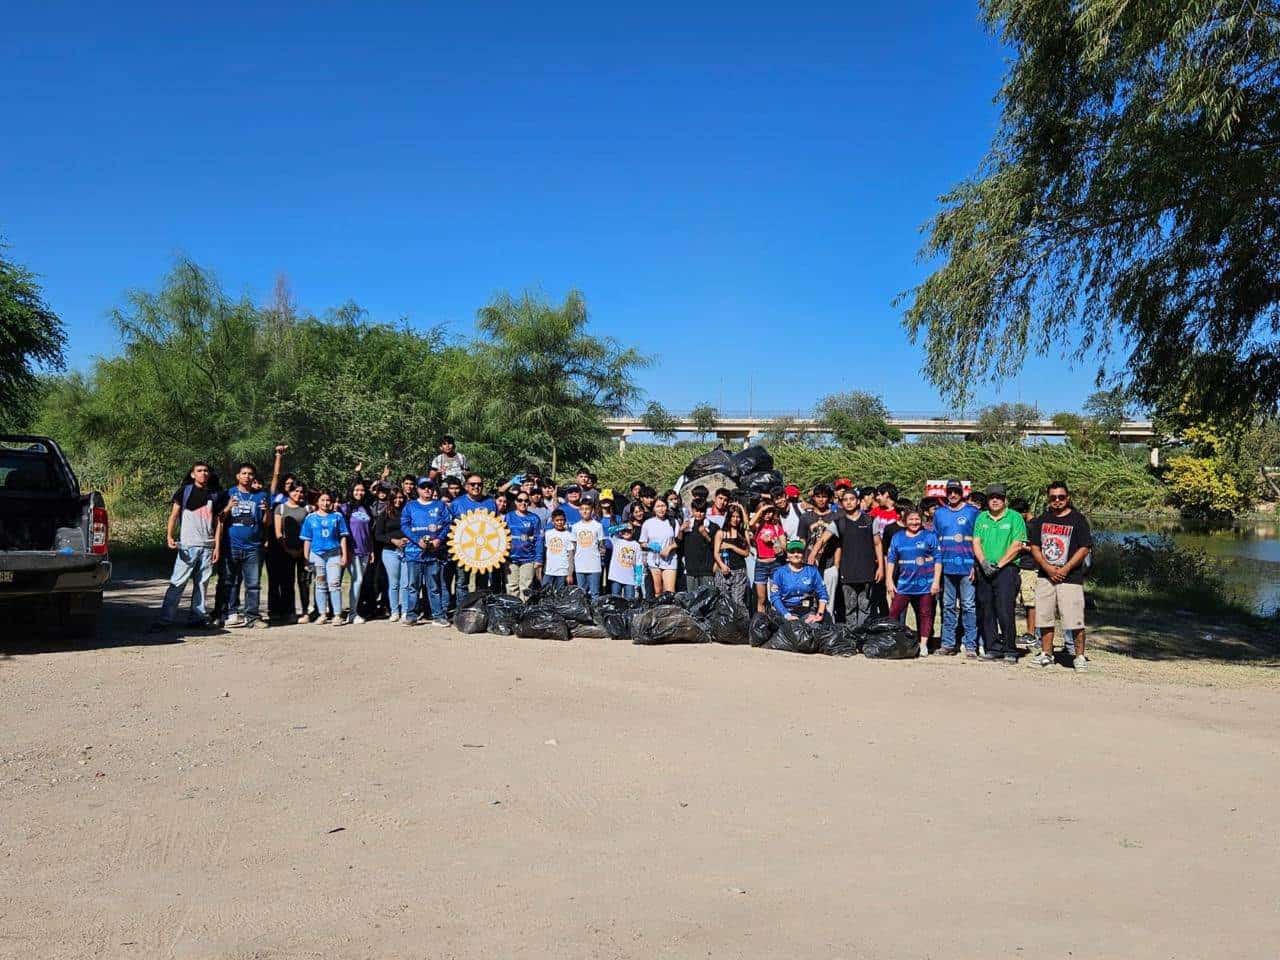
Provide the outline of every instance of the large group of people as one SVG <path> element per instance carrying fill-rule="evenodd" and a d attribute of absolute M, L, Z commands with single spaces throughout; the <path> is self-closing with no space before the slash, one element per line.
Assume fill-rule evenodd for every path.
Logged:
<path fill-rule="evenodd" d="M 906 500 L 892 483 L 856 484 L 843 477 L 805 492 L 790 484 L 750 498 L 728 488 L 658 491 L 638 480 L 616 495 L 585 468 L 563 486 L 531 468 L 491 487 L 446 435 L 421 475 L 354 477 L 345 490 L 316 489 L 282 467 L 288 446 L 277 446 L 271 480 L 263 485 L 252 463 L 238 466 L 234 486 L 222 491 L 208 464 L 197 462 L 171 500 L 167 545 L 178 552 L 155 630 L 174 626 L 185 588 L 191 583 L 190 626 L 261 627 L 291 623 L 361 624 L 378 617 L 409 625 L 432 621 L 443 625 L 472 590 L 503 591 L 527 601 L 539 589 L 572 584 L 595 596 L 607 593 L 632 598 L 714 587 L 762 615 L 863 624 L 876 615 L 913 622 L 922 655 L 957 655 L 1016 664 L 1020 647 L 1030 648 L 1040 666 L 1054 663 L 1055 627 L 1061 627 L 1075 669 L 1086 669 L 1084 577 L 1092 544 L 1089 522 L 1073 505 L 1065 482 L 1050 483 L 1043 515 L 995 482 L 980 492 L 955 479 L 944 482 L 943 496 Z M 479 508 L 503 518 L 510 533 L 510 550 L 500 568 L 481 574 L 459 567 L 449 550 L 449 531 L 462 515 Z M 265 619 L 259 606 L 264 559 L 268 585 Z M 207 609 L 207 583 L 218 572 L 213 609 Z"/>

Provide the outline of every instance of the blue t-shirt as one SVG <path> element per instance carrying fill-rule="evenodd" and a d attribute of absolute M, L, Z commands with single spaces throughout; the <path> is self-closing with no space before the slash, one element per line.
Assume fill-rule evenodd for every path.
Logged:
<path fill-rule="evenodd" d="M 816 603 L 806 612 L 806 602 L 815 595 L 819 601 L 829 602 L 829 597 L 821 574 L 815 566 L 806 565 L 799 571 L 794 571 L 789 565 L 785 564 L 771 574 L 773 607 L 782 615 L 816 612 Z"/>
<path fill-rule="evenodd" d="M 570 527 L 581 520 L 581 513 L 579 509 L 567 501 L 559 504 L 559 508 L 565 513 L 566 519 L 566 524 Z"/>
<path fill-rule="evenodd" d="M 899 531 L 893 536 L 886 560 L 895 564 L 896 588 L 897 592 L 910 596 L 924 595 L 930 593 L 940 546 L 937 537 L 933 532 L 922 529 L 913 537 L 904 530 Z"/>
<path fill-rule="evenodd" d="M 515 563 L 541 563 L 543 559 L 543 527 L 540 518 L 531 512 L 522 515 L 513 510 L 504 516 L 511 535 L 510 560 Z"/>
<path fill-rule="evenodd" d="M 327 554 L 340 550 L 342 538 L 350 533 L 346 519 L 339 513 L 333 512 L 326 514 L 315 512 L 308 515 L 303 522 L 300 533 L 300 540 L 310 541 L 310 553 L 315 554 Z"/>
<path fill-rule="evenodd" d="M 452 502 L 450 506 L 452 517 L 456 518 L 464 513 L 477 509 L 485 509 L 497 514 L 496 503 L 494 499 L 488 498 L 481 500 L 475 500 L 468 494 L 464 493 Z"/>
<path fill-rule="evenodd" d="M 407 560 L 428 562 L 447 559 L 447 540 L 448 530 L 453 518 L 449 505 L 437 499 L 425 503 L 415 500 L 408 503 L 401 510 L 400 519 L 402 532 L 410 541 L 405 547 L 404 554 Z M 433 551 L 423 551 L 418 541 L 424 538 L 441 541 L 440 547 Z"/>
<path fill-rule="evenodd" d="M 934 530 L 939 541 L 941 562 L 944 574 L 953 575 L 966 575 L 970 573 L 974 565 L 973 542 L 974 525 L 980 512 L 976 506 L 964 503 L 957 510 L 945 505 L 936 509 L 934 515 Z"/>
<path fill-rule="evenodd" d="M 226 520 L 230 544 L 233 549 L 249 550 L 261 547 L 264 535 L 263 519 L 268 499 L 267 492 L 245 492 L 236 487 L 229 491 L 226 495 L 230 504 L 230 513 Z"/>

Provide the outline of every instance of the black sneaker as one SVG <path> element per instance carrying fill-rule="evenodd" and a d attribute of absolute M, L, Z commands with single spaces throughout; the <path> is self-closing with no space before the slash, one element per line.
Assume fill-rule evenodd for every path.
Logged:
<path fill-rule="evenodd" d="M 990 651 L 985 651 L 980 654 L 980 659 L 984 661 L 995 661 L 1001 659 L 1001 655 L 995 653 Z"/>
<path fill-rule="evenodd" d="M 1010 653 L 1005 655 L 1003 659 L 1006 664 L 1011 664 L 1016 665 L 1019 661 L 1018 656 L 1014 653 Z"/>

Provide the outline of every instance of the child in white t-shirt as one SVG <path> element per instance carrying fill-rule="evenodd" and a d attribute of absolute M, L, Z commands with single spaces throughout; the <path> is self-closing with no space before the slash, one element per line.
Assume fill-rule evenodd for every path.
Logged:
<path fill-rule="evenodd" d="M 594 503 L 585 500 L 580 503 L 581 519 L 571 527 L 575 542 L 573 566 L 578 585 L 584 588 L 590 596 L 597 596 L 601 594 L 602 562 L 604 550 L 604 529 L 600 522 L 594 518 Z"/>
<path fill-rule="evenodd" d="M 545 550 L 545 559 L 542 580 L 544 585 L 561 586 L 574 583 L 574 565 L 575 543 L 574 534 L 567 528 L 565 512 L 558 508 L 551 513 L 552 527 L 544 532 Z"/>
<path fill-rule="evenodd" d="M 642 589 L 645 571 L 642 546 L 635 541 L 635 529 L 628 524 L 612 536 L 613 553 L 610 560 L 609 573 L 610 593 L 632 599 L 636 597 L 638 589 Z"/>

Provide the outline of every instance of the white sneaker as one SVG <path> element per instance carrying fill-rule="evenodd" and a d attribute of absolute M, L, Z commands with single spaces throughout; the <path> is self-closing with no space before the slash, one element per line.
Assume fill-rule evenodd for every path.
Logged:
<path fill-rule="evenodd" d="M 389 618 L 389 622 L 398 622 L 401 618 L 399 613 L 392 613 Z"/>
<path fill-rule="evenodd" d="M 224 625 L 228 627 L 239 627 L 244 625 L 245 623 L 243 616 L 237 613 L 233 613 L 226 617 Z"/>
<path fill-rule="evenodd" d="M 355 615 L 350 622 L 353 624 L 363 624 L 367 622 L 366 619 L 358 615 Z"/>
<path fill-rule="evenodd" d="M 1082 655 L 1077 655 L 1073 657 L 1073 666 L 1076 672 L 1087 672 L 1088 668 L 1088 662 L 1086 656 Z"/>

